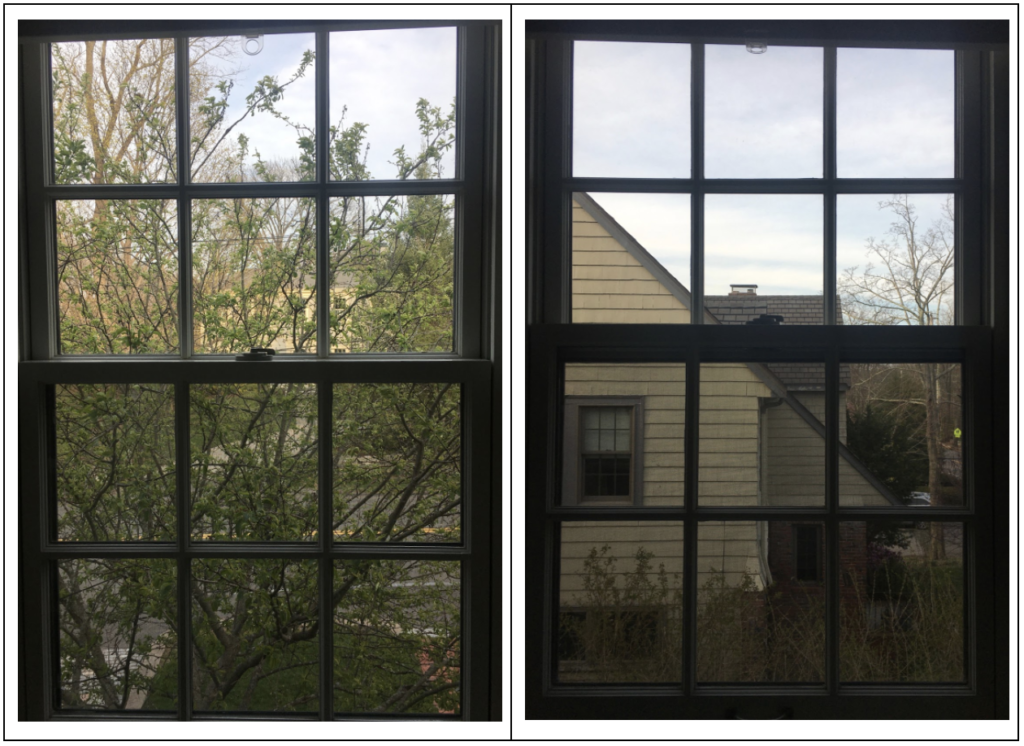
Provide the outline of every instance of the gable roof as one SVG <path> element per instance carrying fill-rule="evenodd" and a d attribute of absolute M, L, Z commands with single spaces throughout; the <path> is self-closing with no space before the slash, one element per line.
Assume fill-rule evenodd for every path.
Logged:
<path fill-rule="evenodd" d="M 736 296 L 706 296 L 704 316 L 705 323 L 725 325 L 743 324 L 765 312 L 785 316 L 787 312 L 793 313 L 792 318 L 812 318 L 816 320 L 793 322 L 803 324 L 823 324 L 824 296 Z M 775 394 L 780 397 L 821 437 L 825 437 L 824 425 L 791 391 L 824 391 L 824 365 L 815 363 L 746 363 L 749 369 Z M 682 284 L 622 226 L 586 193 L 574 192 L 572 197 L 591 217 L 679 301 L 692 312 L 692 295 Z M 838 443 L 840 457 L 846 461 L 885 499 L 893 505 L 902 507 L 903 503 L 842 443 Z M 849 365 L 840 365 L 840 389 L 849 389 Z M 712 311 L 716 307 L 730 321 L 725 321 Z M 837 307 L 838 319 L 841 324 L 841 308 Z M 718 300 L 727 301 L 717 305 Z M 764 308 L 781 310 L 758 310 Z"/>
<path fill-rule="evenodd" d="M 815 295 L 723 295 L 705 296 L 705 307 L 725 325 L 745 324 L 763 314 L 783 316 L 782 325 L 822 325 L 824 321 L 824 305 L 823 296 Z M 786 385 L 791 391 L 824 391 L 824 365 L 801 363 L 773 363 L 768 366 Z M 848 390 L 851 385 L 849 364 L 840 364 L 840 390 Z M 837 323 L 842 324 L 841 298 L 837 297 Z"/>

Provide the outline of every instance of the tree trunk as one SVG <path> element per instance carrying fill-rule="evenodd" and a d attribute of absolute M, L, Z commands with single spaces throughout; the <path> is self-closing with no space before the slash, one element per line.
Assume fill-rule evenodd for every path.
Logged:
<path fill-rule="evenodd" d="M 929 491 L 932 506 L 942 506 L 945 502 L 941 484 L 941 463 L 939 393 L 938 364 L 926 364 L 925 369 L 926 395 L 926 439 L 929 464 Z M 943 522 L 933 521 L 930 525 L 930 538 L 928 554 L 929 560 L 945 560 L 944 527 Z"/>

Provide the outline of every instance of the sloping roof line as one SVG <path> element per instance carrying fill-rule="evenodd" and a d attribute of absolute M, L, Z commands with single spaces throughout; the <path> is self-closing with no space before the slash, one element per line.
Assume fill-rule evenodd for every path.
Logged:
<path fill-rule="evenodd" d="M 635 259 L 657 279 L 688 310 L 692 310 L 692 298 L 690 292 L 652 255 L 627 231 L 592 198 L 587 193 L 575 192 L 572 198 L 605 230 Z M 705 310 L 705 322 L 719 324 L 722 323 L 709 311 Z"/>
<path fill-rule="evenodd" d="M 593 199 L 587 193 L 575 192 L 572 197 L 589 215 L 621 245 L 675 297 L 692 313 L 692 297 L 689 291 L 628 232 Z M 754 375 L 766 385 L 776 396 L 780 396 L 811 428 L 824 439 L 825 435 L 824 425 L 797 399 L 790 393 L 782 381 L 764 365 L 759 363 L 745 363 Z M 903 507 L 903 503 L 843 444 L 839 442 L 839 453 L 879 494 L 895 506 Z M 721 321 L 705 308 L 704 316 L 705 322 L 721 325 Z"/>

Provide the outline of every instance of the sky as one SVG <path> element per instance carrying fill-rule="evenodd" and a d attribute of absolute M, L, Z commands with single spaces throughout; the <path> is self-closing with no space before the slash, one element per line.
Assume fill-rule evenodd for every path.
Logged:
<path fill-rule="evenodd" d="M 373 178 L 395 178 L 393 150 L 404 144 L 410 156 L 419 151 L 421 137 L 415 111 L 417 100 L 423 98 L 447 112 L 456 95 L 456 28 L 450 27 L 434 28 L 335 32 L 330 34 L 330 122 L 336 126 L 346 105 L 345 127 L 359 121 L 368 125 L 365 142 L 371 144 L 366 163 Z M 315 50 L 314 34 L 266 34 L 262 51 L 252 56 L 242 53 L 240 44 L 216 63 L 223 74 L 231 73 L 235 82 L 224 121 L 230 124 L 245 110 L 245 98 L 259 79 L 266 75 L 275 76 L 281 85 L 295 74 L 305 50 Z M 299 152 L 294 130 L 266 113 L 256 113 L 230 132 L 232 141 L 242 132 L 250 139 L 250 151 L 258 150 L 264 160 L 297 158 Z M 278 108 L 289 117 L 312 128 L 315 123 L 315 75 L 311 66 L 304 76 L 288 87 Z M 442 160 L 443 178 L 455 178 L 453 152 L 449 151 Z"/>
<path fill-rule="evenodd" d="M 574 176 L 644 177 L 690 177 L 689 44 L 576 42 L 574 50 Z M 708 178 L 813 178 L 822 176 L 823 51 L 811 47 L 771 47 L 762 55 L 751 54 L 741 45 L 707 45 L 705 67 L 705 173 Z M 837 164 L 840 177 L 953 177 L 954 64 L 952 51 L 840 49 L 837 54 Z M 822 197 L 818 195 L 707 195 L 705 203 L 705 294 L 727 294 L 731 283 L 757 283 L 759 295 L 823 293 Z M 689 286 L 689 196 L 592 193 L 592 197 L 685 285 Z M 869 261 L 865 249 L 868 238 L 885 239 L 895 216 L 877 204 L 892 195 L 839 195 L 837 211 L 837 261 L 840 275 L 845 267 L 862 267 Z M 912 195 L 921 228 L 931 227 L 940 218 L 945 195 Z"/>

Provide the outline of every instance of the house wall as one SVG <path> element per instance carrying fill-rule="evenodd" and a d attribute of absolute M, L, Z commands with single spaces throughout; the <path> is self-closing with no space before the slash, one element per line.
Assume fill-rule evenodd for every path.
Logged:
<path fill-rule="evenodd" d="M 574 200 L 572 235 L 572 321 L 576 323 L 689 323 L 689 311 L 668 290 L 585 211 Z"/>
<path fill-rule="evenodd" d="M 791 505 L 824 504 L 824 440 L 785 404 L 761 413 L 761 400 L 774 395 L 746 363 L 702 364 L 700 391 L 699 501 L 708 505 L 750 506 L 773 503 Z M 680 364 L 566 364 L 564 394 L 568 397 L 644 397 L 643 448 L 644 471 L 642 504 L 648 507 L 683 504 L 685 403 L 685 366 Z M 573 321 L 577 323 L 689 323 L 689 310 L 584 210 L 573 202 Z M 560 603 L 570 606 L 587 606 L 585 561 L 591 550 L 609 546 L 606 556 L 614 556 L 619 588 L 624 586 L 625 574 L 635 570 L 637 549 L 652 553 L 651 580 L 662 563 L 670 575 L 682 571 L 682 524 L 616 522 L 563 522 L 560 535 Z M 750 575 L 759 589 L 772 580 L 768 570 L 769 524 L 762 522 L 704 522 L 698 530 L 698 587 L 722 574 L 730 586 Z M 844 461 L 839 478 L 860 501 L 877 492 Z M 820 418 L 824 412 L 824 394 L 800 394 L 806 406 Z M 809 471 L 820 471 L 819 487 L 806 487 Z M 761 493 L 761 469 L 767 469 L 766 494 Z"/>

